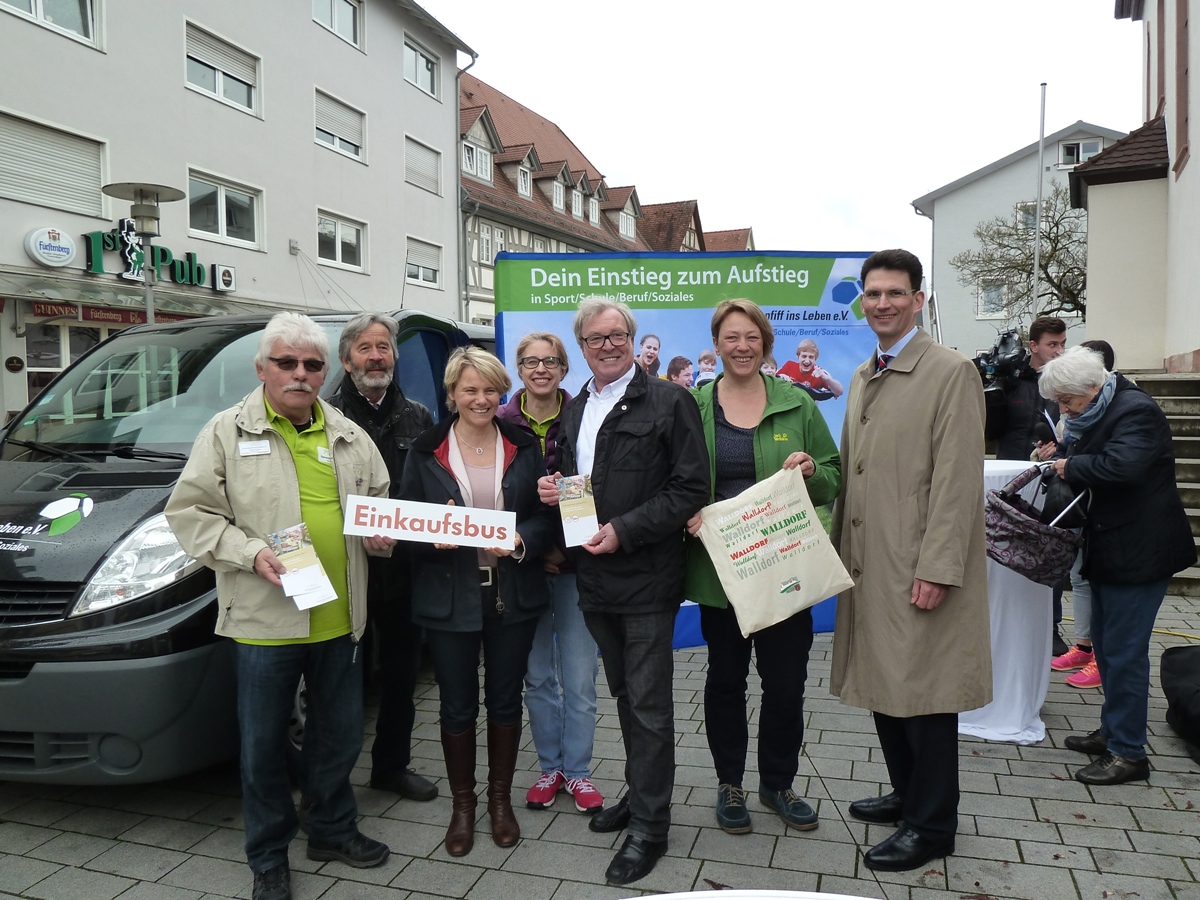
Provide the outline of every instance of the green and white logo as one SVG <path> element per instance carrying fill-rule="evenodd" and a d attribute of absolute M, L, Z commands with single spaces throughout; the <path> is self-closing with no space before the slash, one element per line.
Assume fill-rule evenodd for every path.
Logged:
<path fill-rule="evenodd" d="M 41 510 L 40 516 L 51 520 L 47 534 L 52 535 L 63 534 L 78 524 L 91 513 L 94 505 L 93 501 L 84 493 L 74 493 L 67 497 L 51 502 Z"/>

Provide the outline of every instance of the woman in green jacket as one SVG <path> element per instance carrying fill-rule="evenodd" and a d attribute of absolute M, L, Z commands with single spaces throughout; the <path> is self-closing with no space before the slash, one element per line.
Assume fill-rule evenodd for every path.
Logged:
<path fill-rule="evenodd" d="M 758 740 L 759 800 L 796 830 L 815 830 L 819 819 L 809 804 L 797 796 L 792 789 L 803 739 L 803 693 L 814 629 L 809 609 L 745 638 L 702 543 L 691 539 L 685 595 L 700 605 L 701 630 L 708 645 L 708 670 L 705 691 L 706 731 L 718 778 L 716 817 L 720 828 L 733 835 L 752 831 L 742 782 L 748 745 L 746 687 L 752 648 L 763 689 Z M 760 373 L 760 363 L 772 350 L 775 336 L 769 319 L 752 300 L 724 300 L 714 312 L 710 329 L 724 371 L 717 379 L 696 390 L 711 464 L 714 502 L 732 497 L 782 469 L 799 467 L 814 505 L 832 503 L 841 487 L 839 451 L 812 397 L 792 384 Z M 702 512 L 687 523 L 693 537 L 700 526 Z"/>

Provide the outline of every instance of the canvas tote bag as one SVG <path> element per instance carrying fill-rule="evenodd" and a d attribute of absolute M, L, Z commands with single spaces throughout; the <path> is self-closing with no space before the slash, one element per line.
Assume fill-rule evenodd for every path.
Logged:
<path fill-rule="evenodd" d="M 854 585 L 815 512 L 799 468 L 782 470 L 734 497 L 703 508 L 699 535 L 733 607 L 743 638 L 777 623 Z"/>

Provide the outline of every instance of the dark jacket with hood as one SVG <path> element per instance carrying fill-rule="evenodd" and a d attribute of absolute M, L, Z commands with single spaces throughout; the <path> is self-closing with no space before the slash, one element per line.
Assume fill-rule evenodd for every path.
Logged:
<path fill-rule="evenodd" d="M 1078 438 L 1067 444 L 1065 478 L 1074 489 L 1092 488 L 1085 534 L 1085 560 L 1083 574 L 1092 581 L 1121 585 L 1143 584 L 1165 579 L 1195 563 L 1197 557 L 1195 544 L 1177 487 L 1172 437 L 1166 417 L 1153 398 L 1117 372 L 1117 389 L 1102 417 Z"/>
<path fill-rule="evenodd" d="M 559 531 L 557 510 L 540 503 L 536 482 L 545 472 L 537 439 L 502 420 L 497 420 L 505 454 L 496 463 L 503 466 L 501 485 L 504 509 L 515 513 L 517 531 L 526 550 L 520 561 L 511 556 L 498 559 L 499 597 L 505 606 L 504 621 L 510 623 L 539 616 L 550 601 L 541 558 Z M 446 631 L 481 631 L 483 626 L 477 548 L 461 546 L 453 550 L 437 550 L 432 543 L 408 543 L 413 561 L 413 620 L 421 626 Z M 451 498 L 459 508 L 466 504 L 449 462 L 450 430 L 457 414 L 426 431 L 412 445 L 400 484 L 399 499 L 445 505 Z"/>
<path fill-rule="evenodd" d="M 1046 428 L 1052 430 L 1059 417 L 1058 405 L 1041 397 L 1038 388 L 1039 373 L 1030 366 L 1026 364 L 1005 390 L 1000 422 L 995 423 L 999 440 L 996 457 L 1005 460 L 1029 460 L 1038 436 L 1039 423 L 1044 423 Z"/>
<path fill-rule="evenodd" d="M 637 363 L 625 394 L 604 420 L 597 434 L 591 478 L 600 525 L 612 524 L 620 544 L 614 553 L 595 556 L 580 548 L 572 548 L 582 611 L 633 614 L 675 611 L 682 600 L 686 553 L 684 538 L 686 521 L 709 501 L 711 485 L 709 462 L 699 410 L 689 391 L 673 382 L 649 377 Z M 565 475 L 577 475 L 577 441 L 589 391 L 586 386 L 564 409 L 558 439 L 558 469 Z"/>

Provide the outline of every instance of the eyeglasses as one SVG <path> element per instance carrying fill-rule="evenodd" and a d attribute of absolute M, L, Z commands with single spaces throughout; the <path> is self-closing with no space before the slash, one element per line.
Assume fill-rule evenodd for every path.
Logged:
<path fill-rule="evenodd" d="M 302 363 L 306 372 L 311 373 L 317 373 L 322 371 L 326 364 L 324 360 L 309 358 L 302 360 L 290 357 L 283 358 L 267 357 L 281 370 L 287 372 L 294 371 Z"/>
<path fill-rule="evenodd" d="M 885 295 L 892 301 L 896 301 L 908 296 L 916 293 L 917 289 L 906 290 L 892 289 L 887 291 L 875 290 L 868 290 L 863 292 L 863 299 L 874 302 L 878 302 Z"/>
<path fill-rule="evenodd" d="M 599 349 L 603 347 L 605 340 L 609 342 L 612 347 L 620 347 L 626 345 L 631 337 L 629 332 L 618 331 L 607 335 L 594 335 L 584 338 L 583 341 L 590 349 Z"/>
<path fill-rule="evenodd" d="M 563 365 L 563 360 L 555 356 L 540 358 L 532 356 L 522 358 L 518 361 L 520 366 L 525 369 L 533 370 L 537 369 L 539 365 L 544 365 L 546 369 L 551 370 L 559 368 Z"/>

